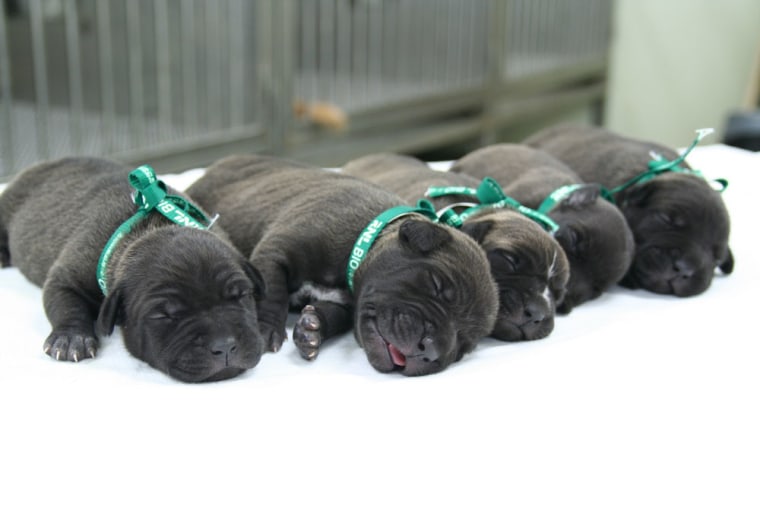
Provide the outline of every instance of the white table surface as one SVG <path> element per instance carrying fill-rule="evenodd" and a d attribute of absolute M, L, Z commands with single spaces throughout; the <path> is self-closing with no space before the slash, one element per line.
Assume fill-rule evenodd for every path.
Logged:
<path fill-rule="evenodd" d="M 757 197 L 760 190 L 760 155 L 717 144 L 695 148 L 688 161 L 710 177 L 730 179 L 724 197 L 732 216 L 731 244 L 737 264 L 731 277 L 717 276 L 708 292 L 694 298 L 680 299 L 618 288 L 556 320 L 556 330 L 545 340 L 516 344 L 484 340 L 476 351 L 440 374 L 416 378 L 374 372 L 351 335 L 340 337 L 312 363 L 301 360 L 291 341 L 277 354 L 266 354 L 258 366 L 235 380 L 203 385 L 181 384 L 129 356 L 117 334 L 104 342 L 97 358 L 74 364 L 53 361 L 40 350 L 50 328 L 41 306 L 41 292 L 14 269 L 0 269 L 0 512 L 222 512 L 231 508 L 251 512 L 571 512 L 760 513 L 760 340 L 758 336 L 760 268 Z M 196 170 L 164 180 L 183 188 L 201 173 Z"/>

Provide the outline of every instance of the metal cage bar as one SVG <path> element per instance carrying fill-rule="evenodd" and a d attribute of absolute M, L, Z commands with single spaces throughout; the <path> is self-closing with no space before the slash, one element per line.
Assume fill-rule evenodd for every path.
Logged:
<path fill-rule="evenodd" d="M 592 75 L 599 85 L 610 40 L 611 0 L 434 0 L 215 0 L 62 0 L 50 3 L 40 0 L 26 0 L 19 14 L 0 13 L 0 177 L 38 160 L 82 151 L 131 160 L 148 158 L 177 163 L 200 157 L 202 164 L 233 147 L 296 154 L 310 145 L 333 145 L 350 150 L 352 141 L 371 132 L 395 134 L 412 125 L 430 125 L 453 116 L 465 116 L 462 129 L 441 129 L 441 134 L 494 133 L 502 119 L 493 112 L 503 99 L 531 98 L 551 88 L 566 87 Z M 296 120 L 293 107 L 295 101 L 330 103 L 349 119 L 348 131 L 334 135 L 309 120 Z M 442 138 L 425 135 L 418 146 Z"/>
<path fill-rule="evenodd" d="M 0 180 L 15 171 L 15 150 L 14 143 L 12 105 L 13 105 L 11 69 L 8 44 L 8 32 L 6 22 L 5 4 L 0 2 L 0 114 L 2 130 L 0 134 Z"/>

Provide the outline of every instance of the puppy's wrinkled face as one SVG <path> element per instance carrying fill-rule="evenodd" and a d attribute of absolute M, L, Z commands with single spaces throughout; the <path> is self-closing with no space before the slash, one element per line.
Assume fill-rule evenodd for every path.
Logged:
<path fill-rule="evenodd" d="M 499 313 L 491 336 L 506 341 L 534 340 L 548 336 L 554 328 L 554 317 L 556 306 L 563 300 L 569 276 L 569 266 L 564 252 L 557 242 L 535 222 L 513 211 L 501 209 L 474 216 L 464 223 L 462 230 L 475 239 L 486 252 L 491 271 L 499 290 Z"/>
<path fill-rule="evenodd" d="M 661 294 L 670 294 L 681 297 L 693 296 L 704 292 L 711 283 L 716 267 L 727 274 L 733 271 L 733 256 L 728 245 L 730 226 L 729 216 L 721 197 L 701 178 L 684 174 L 670 173 L 633 188 L 624 195 L 620 204 L 632 230 L 636 241 L 636 254 L 632 267 L 621 284 L 630 287 L 639 287 Z"/>
<path fill-rule="evenodd" d="M 607 289 L 621 280 L 632 262 L 634 251 L 633 237 L 621 212 L 608 202 L 600 198 L 588 206 L 571 206 L 561 205 L 550 213 L 560 227 L 555 237 L 565 252 L 569 262 L 570 276 L 565 297 L 556 310 L 564 314 L 569 313 L 574 307 L 598 297 Z"/>
<path fill-rule="evenodd" d="M 425 375 L 441 371 L 473 349 L 478 341 L 489 334 L 494 324 L 497 308 L 497 293 L 484 253 L 472 239 L 454 229 L 415 219 L 409 219 L 401 222 L 397 232 L 381 236 L 357 272 L 356 283 L 355 337 L 365 351 L 371 365 L 380 372 L 398 371 L 407 376 Z"/>
<path fill-rule="evenodd" d="M 150 251 L 137 253 L 138 257 L 128 258 L 122 269 L 122 276 L 104 302 L 98 321 L 101 332 L 110 333 L 115 325 L 121 325 L 125 345 L 131 354 L 173 377 L 184 382 L 216 381 L 234 377 L 255 366 L 260 359 L 264 347 L 257 323 L 255 301 L 263 292 L 263 283 L 257 271 L 238 254 L 211 234 L 193 229 L 178 229 L 170 239 L 145 238 L 137 244 L 152 244 Z"/>

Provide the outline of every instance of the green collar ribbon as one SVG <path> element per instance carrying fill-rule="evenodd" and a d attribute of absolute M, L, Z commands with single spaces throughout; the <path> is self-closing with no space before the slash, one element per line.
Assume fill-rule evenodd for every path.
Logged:
<path fill-rule="evenodd" d="M 477 198 L 478 204 L 471 206 L 457 216 L 463 222 L 475 213 L 487 208 L 510 208 L 539 223 L 548 231 L 552 233 L 556 232 L 559 227 L 551 218 L 544 213 L 531 209 L 521 204 L 516 200 L 506 195 L 496 181 L 490 177 L 485 177 L 477 189 L 457 186 L 431 187 L 426 191 L 425 196 L 432 198 L 455 195 L 465 195 Z"/>
<path fill-rule="evenodd" d="M 704 137 L 714 132 L 713 128 L 703 128 L 696 131 L 697 135 L 689 147 L 674 160 L 669 161 L 659 154 L 652 152 L 651 155 L 653 159 L 648 164 L 647 170 L 618 186 L 609 190 L 602 189 L 602 196 L 609 201 L 614 203 L 614 195 L 634 185 L 640 184 L 650 180 L 664 173 L 669 172 L 684 173 L 693 175 L 706 180 L 702 173 L 698 170 L 680 167 L 680 164 L 684 161 L 686 157 Z M 727 179 L 717 179 L 715 181 L 720 187 L 717 191 L 723 192 L 728 185 Z"/>
<path fill-rule="evenodd" d="M 438 222 L 440 219 L 431 203 L 421 198 L 418 202 L 416 207 L 404 206 L 397 206 L 382 212 L 369 223 L 360 234 L 353 246 L 348 262 L 346 276 L 349 290 L 353 293 L 354 283 L 354 276 L 357 270 L 366 257 L 371 247 L 383 229 L 390 223 L 398 218 L 414 214 L 421 214 L 433 221 Z"/>
<path fill-rule="evenodd" d="M 539 213 L 547 214 L 574 192 L 580 188 L 586 186 L 585 184 L 571 184 L 569 185 L 562 186 L 551 193 L 544 199 L 537 209 Z"/>
<path fill-rule="evenodd" d="M 149 215 L 155 210 L 176 224 L 183 226 L 204 230 L 210 227 L 214 220 L 209 220 L 200 209 L 182 197 L 167 194 L 165 184 L 156 178 L 154 170 L 150 166 L 144 165 L 132 171 L 129 175 L 129 182 L 136 191 L 133 195 L 133 201 L 138 207 L 137 212 L 118 227 L 104 247 L 99 259 L 96 272 L 98 284 L 103 294 L 107 295 L 106 271 L 108 263 L 116 246 L 126 235 L 130 233 L 138 222 Z"/>

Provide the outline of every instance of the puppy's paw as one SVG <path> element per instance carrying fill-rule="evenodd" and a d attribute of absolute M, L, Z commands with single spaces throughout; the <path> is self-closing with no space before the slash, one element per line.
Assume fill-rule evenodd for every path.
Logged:
<path fill-rule="evenodd" d="M 279 329 L 263 323 L 260 323 L 260 331 L 265 342 L 267 351 L 275 353 L 279 351 L 287 337 L 287 332 L 283 329 Z"/>
<path fill-rule="evenodd" d="M 296 322 L 293 331 L 293 340 L 301 355 L 305 360 L 315 360 L 318 354 L 322 339 L 320 331 L 321 325 L 321 321 L 317 314 L 315 307 L 311 305 L 306 305 L 302 310 L 300 316 Z"/>
<path fill-rule="evenodd" d="M 89 358 L 94 358 L 96 354 L 98 346 L 98 341 L 94 336 L 88 335 L 84 335 L 78 332 L 57 330 L 51 333 L 46 340 L 43 346 L 43 351 L 57 360 L 70 361 L 77 362 Z"/>

